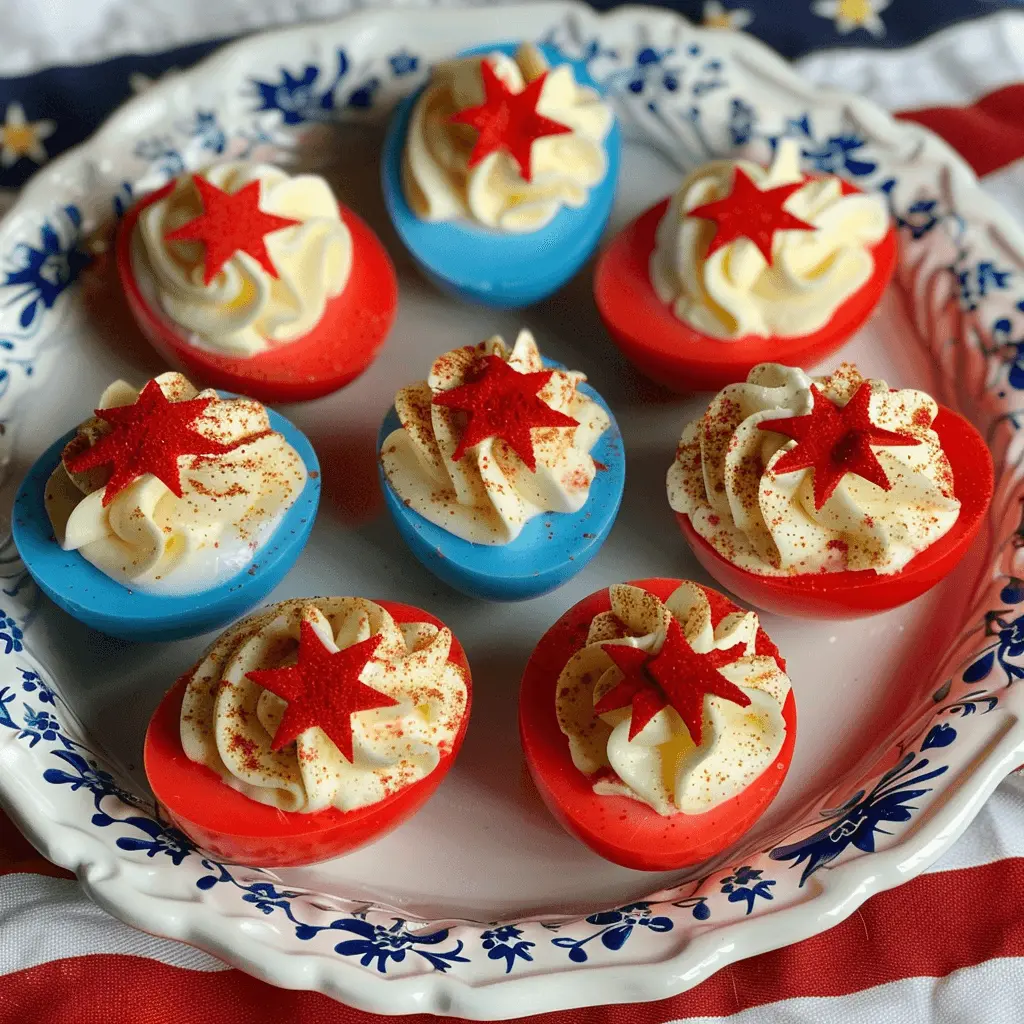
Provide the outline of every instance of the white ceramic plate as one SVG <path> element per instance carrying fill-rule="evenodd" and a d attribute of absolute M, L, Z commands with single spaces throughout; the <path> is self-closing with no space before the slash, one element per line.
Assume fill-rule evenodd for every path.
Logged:
<path fill-rule="evenodd" d="M 1002 777 L 1024 759 L 1023 696 L 1024 609 L 1018 419 L 1024 383 L 1024 238 L 949 148 L 915 125 L 896 123 L 869 103 L 812 88 L 751 38 L 694 29 L 672 13 L 627 7 L 603 18 L 574 3 L 540 3 L 510 9 L 376 13 L 250 38 L 132 101 L 89 142 L 35 177 L 0 228 L 0 403 L 8 494 L 33 457 L 90 411 L 102 387 L 118 374 L 139 381 L 162 368 L 131 327 L 103 251 L 113 218 L 135 196 L 187 168 L 241 154 L 299 161 L 325 171 L 344 200 L 369 218 L 390 247 L 403 279 L 398 322 L 384 353 L 367 375 L 340 395 L 285 411 L 312 437 L 323 462 L 325 501 L 308 551 L 274 597 L 347 592 L 406 600 L 442 615 L 470 652 L 475 682 L 474 718 L 459 763 L 426 809 L 398 833 L 341 861 L 276 874 L 214 864 L 153 819 L 139 762 L 145 722 L 164 689 L 192 662 L 204 641 L 132 648 L 90 633 L 36 598 L 9 545 L 0 554 L 5 587 L 0 618 L 0 798 L 48 858 L 77 872 L 86 890 L 111 913 L 148 931 L 189 941 L 276 985 L 313 989 L 376 1012 L 430 1011 L 486 1019 L 596 1003 L 657 999 L 684 990 L 731 961 L 813 935 L 843 919 L 874 892 L 912 878 L 952 844 Z M 700 577 L 665 503 L 664 476 L 682 426 L 702 405 L 656 394 L 621 361 L 597 323 L 586 271 L 554 298 L 519 315 L 455 305 L 420 280 L 386 224 L 375 169 L 382 122 L 395 100 L 421 83 L 430 63 L 462 47 L 493 40 L 499 20 L 503 37 L 553 41 L 608 86 L 631 136 L 611 231 L 675 187 L 682 166 L 742 147 L 763 158 L 780 134 L 800 137 L 809 168 L 838 172 L 887 194 L 902 231 L 899 279 L 876 318 L 843 352 L 872 375 L 927 388 L 972 416 L 991 440 L 999 475 L 992 516 L 972 556 L 952 581 L 908 608 L 851 625 L 764 620 L 788 658 L 799 704 L 799 741 L 791 775 L 770 813 L 734 851 L 696 874 L 651 876 L 615 868 L 563 834 L 545 812 L 521 769 L 514 716 L 518 676 L 536 640 L 569 604 L 612 581 L 655 575 Z M 423 373 L 437 352 L 524 324 L 532 327 L 548 355 L 585 370 L 616 410 L 628 445 L 629 486 L 620 518 L 603 552 L 581 575 L 555 594 L 517 606 L 482 606 L 445 590 L 402 549 L 377 492 L 374 436 L 397 387 Z"/>

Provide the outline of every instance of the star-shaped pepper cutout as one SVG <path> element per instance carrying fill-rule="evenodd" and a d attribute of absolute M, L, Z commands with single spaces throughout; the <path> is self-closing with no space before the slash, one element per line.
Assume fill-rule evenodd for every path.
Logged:
<path fill-rule="evenodd" d="M 166 241 L 200 241 L 205 247 L 204 284 L 208 286 L 236 252 L 243 252 L 253 257 L 271 277 L 278 278 L 278 273 L 266 248 L 265 235 L 302 223 L 297 220 L 264 212 L 260 207 L 260 181 L 253 181 L 234 193 L 224 191 L 202 176 L 194 174 L 193 181 L 202 201 L 204 213 L 164 236 Z"/>
<path fill-rule="evenodd" d="M 373 656 L 383 637 L 377 634 L 337 652 L 329 651 L 310 622 L 302 619 L 297 664 L 291 667 L 250 671 L 246 677 L 289 703 L 272 739 L 271 750 L 280 750 L 309 728 L 317 726 L 328 736 L 350 763 L 354 760 L 351 715 L 366 710 L 394 706 L 399 703 L 396 699 L 361 682 L 359 676 Z"/>
<path fill-rule="evenodd" d="M 631 705 L 629 740 L 633 740 L 656 714 L 667 706 L 672 706 L 683 721 L 695 745 L 702 743 L 704 697 L 711 694 L 746 708 L 751 702 L 750 698 L 718 670 L 736 661 L 745 654 L 745 644 L 739 643 L 727 649 L 698 654 L 689 644 L 677 620 L 671 616 L 666 637 L 660 652 L 653 656 L 635 647 L 621 644 L 602 644 L 603 648 L 625 677 L 596 703 L 595 712 L 600 715 Z"/>
<path fill-rule="evenodd" d="M 217 455 L 229 452 L 243 441 L 230 445 L 212 439 L 197 431 L 193 425 L 213 399 L 208 397 L 179 402 L 169 401 L 155 380 L 149 380 L 132 405 L 95 410 L 95 415 L 113 428 L 88 448 L 66 459 L 65 466 L 70 473 L 82 473 L 101 466 L 111 466 L 112 470 L 101 503 L 107 506 L 120 491 L 146 473 L 156 476 L 178 497 L 182 496 L 178 458 L 184 456 Z"/>
<path fill-rule="evenodd" d="M 550 370 L 527 373 L 519 373 L 498 355 L 488 355 L 481 360 L 479 369 L 472 380 L 457 387 L 436 394 L 432 400 L 433 404 L 468 413 L 468 422 L 452 458 L 458 462 L 468 449 L 491 437 L 500 437 L 516 453 L 531 472 L 536 471 L 536 459 L 531 429 L 548 427 L 575 427 L 579 425 L 576 419 L 547 405 L 538 395 L 554 373 Z"/>
<path fill-rule="evenodd" d="M 468 161 L 470 168 L 477 164 L 492 152 L 505 150 L 516 163 L 524 180 L 528 182 L 532 180 L 532 145 L 538 138 L 571 132 L 572 128 L 538 113 L 536 109 L 547 73 L 545 72 L 527 84 L 521 92 L 513 92 L 495 72 L 490 62 L 485 59 L 480 64 L 486 100 L 483 104 L 456 112 L 449 117 L 450 122 L 469 125 L 477 130 L 479 134 Z"/>
<path fill-rule="evenodd" d="M 747 238 L 756 245 L 770 266 L 773 261 L 773 244 L 775 233 L 781 230 L 816 231 L 816 226 L 797 217 L 783 208 L 784 203 L 795 193 L 806 185 L 807 180 L 763 190 L 759 189 L 755 182 L 737 165 L 731 194 L 721 199 L 689 210 L 687 216 L 713 221 L 716 225 L 716 231 L 707 251 L 709 257 L 719 249 L 741 238 Z"/>
<path fill-rule="evenodd" d="M 871 422 L 869 406 L 871 395 L 870 383 L 864 380 L 845 406 L 839 406 L 813 384 L 809 387 L 813 398 L 812 411 L 807 415 L 766 420 L 758 422 L 759 429 L 779 433 L 796 440 L 797 445 L 781 457 L 773 467 L 774 474 L 787 473 L 809 468 L 814 470 L 814 500 L 816 509 L 821 509 L 846 473 L 854 473 L 888 491 L 892 486 L 871 446 L 913 446 L 921 443 L 919 439 L 909 435 L 880 428 Z"/>

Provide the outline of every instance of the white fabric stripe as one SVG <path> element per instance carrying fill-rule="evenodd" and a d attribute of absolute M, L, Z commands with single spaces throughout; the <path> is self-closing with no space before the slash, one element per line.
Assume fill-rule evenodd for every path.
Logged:
<path fill-rule="evenodd" d="M 986 94 L 1009 84 L 1024 81 L 1024 12 L 1008 10 L 976 21 L 953 26 L 913 46 L 898 50 L 839 50 L 810 55 L 795 62 L 795 66 L 804 76 L 821 85 L 854 92 L 892 111 L 908 110 L 923 107 L 968 105 Z"/>
<path fill-rule="evenodd" d="M 148 935 L 117 921 L 90 901 L 74 881 L 32 874 L 15 873 L 0 876 L 0 976 L 59 959 L 99 953 L 126 954 L 153 959 L 172 966 L 201 971 L 227 970 L 227 966 L 211 956 L 185 944 Z"/>
<path fill-rule="evenodd" d="M 131 52 L 157 52 L 208 39 L 233 36 L 304 21 L 329 19 L 359 9 L 387 6 L 416 7 L 484 3 L 489 0 L 216 0 L 177 0 L 172 4 L 159 0 L 0 0 L 0 22 L 3 26 L 3 44 L 0 48 L 0 76 L 22 75 L 46 66 L 84 64 Z"/>
<path fill-rule="evenodd" d="M 686 1018 L 681 1024 L 715 1024 L 726 1021 L 730 1024 L 887 1024 L 981 1024 L 993 1021 L 1019 1021 L 1024 1000 L 1024 958 L 1005 958 L 958 970 L 943 978 L 917 977 L 889 983 L 840 997 L 807 997 L 786 1000 L 723 1017 Z M 907 935 L 907 943 L 914 942 L 914 935 Z"/>

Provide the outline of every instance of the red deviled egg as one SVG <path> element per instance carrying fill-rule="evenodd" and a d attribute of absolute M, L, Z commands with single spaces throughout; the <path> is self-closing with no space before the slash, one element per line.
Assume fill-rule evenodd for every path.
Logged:
<path fill-rule="evenodd" d="M 895 607 L 920 596 L 952 571 L 975 539 L 993 493 L 993 464 L 985 441 L 970 423 L 919 390 L 890 388 L 883 380 L 868 380 L 850 363 L 823 377 L 811 378 L 800 369 L 764 363 L 751 371 L 746 382 L 727 386 L 713 399 L 704 415 L 686 426 L 667 478 L 669 502 L 698 560 L 721 584 L 744 601 L 779 614 L 818 618 L 853 618 Z"/>
<path fill-rule="evenodd" d="M 566 829 L 605 859 L 639 870 L 671 870 L 699 863 L 724 851 L 755 823 L 778 793 L 792 760 L 796 727 L 795 702 L 783 659 L 752 612 L 745 612 L 719 593 L 690 581 L 651 579 L 604 588 L 571 608 L 540 640 L 526 668 L 520 692 L 519 725 L 526 761 L 545 804 Z"/>
<path fill-rule="evenodd" d="M 371 229 L 351 211 L 338 203 L 324 179 L 310 174 L 291 175 L 271 165 L 233 162 L 213 166 L 201 174 L 185 175 L 138 202 L 123 219 L 117 238 L 117 268 L 132 312 L 142 332 L 163 356 L 206 384 L 267 401 L 291 402 L 317 398 L 344 386 L 367 369 L 391 327 L 397 304 L 397 280 L 389 257 Z"/>
<path fill-rule="evenodd" d="M 386 834 L 421 808 L 454 762 L 468 725 L 471 697 L 470 669 L 458 640 L 437 619 L 420 609 L 391 602 L 338 597 L 288 600 L 232 625 L 166 695 L 152 718 L 145 741 L 145 771 L 163 814 L 205 850 L 220 859 L 267 867 L 312 863 L 346 853 Z"/>
<path fill-rule="evenodd" d="M 768 359 L 807 368 L 837 350 L 872 314 L 891 278 L 897 255 L 897 237 L 884 201 L 833 175 L 805 175 L 800 169 L 800 151 L 794 140 L 782 140 L 769 168 L 744 160 L 718 160 L 699 167 L 686 178 L 675 195 L 656 204 L 628 226 L 601 255 L 595 274 L 595 299 L 610 336 L 643 373 L 671 389 L 684 392 L 714 390 L 745 378 L 752 367 Z"/>

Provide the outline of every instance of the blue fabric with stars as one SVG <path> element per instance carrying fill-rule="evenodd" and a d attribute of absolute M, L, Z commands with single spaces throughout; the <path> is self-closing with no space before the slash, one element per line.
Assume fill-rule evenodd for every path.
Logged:
<path fill-rule="evenodd" d="M 105 118 L 141 85 L 173 69 L 185 69 L 209 54 L 226 40 L 216 39 L 155 54 L 129 55 L 82 67 L 55 67 L 22 77 L 0 78 L 0 189 L 18 188 L 41 164 L 90 136 Z M 903 47 L 953 23 L 994 13 L 1003 8 L 1024 8 L 1024 0 L 945 0 L 940 4 L 911 0 L 645 0 L 650 3 L 676 10 L 695 22 L 746 29 L 789 58 L 828 48 L 858 46 Z M 590 0 L 599 10 L 617 6 L 616 0 Z"/>

